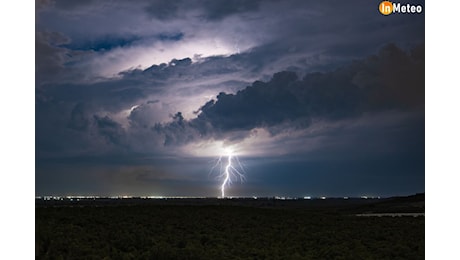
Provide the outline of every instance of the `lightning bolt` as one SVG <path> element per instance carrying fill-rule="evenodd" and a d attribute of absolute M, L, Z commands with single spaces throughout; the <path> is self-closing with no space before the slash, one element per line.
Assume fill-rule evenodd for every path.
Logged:
<path fill-rule="evenodd" d="M 220 167 L 220 172 L 219 177 L 223 179 L 222 183 L 220 187 L 221 193 L 221 198 L 225 198 L 225 189 L 228 185 L 232 183 L 233 179 L 238 179 L 244 181 L 245 178 L 242 172 L 244 172 L 244 169 L 242 165 L 237 156 L 234 155 L 230 150 L 225 157 L 227 157 L 225 168 L 223 165 L 224 163 L 222 159 L 225 156 L 220 156 L 215 165 L 212 167 L 210 172 L 212 172 L 215 168 Z M 236 163 L 235 165 L 234 160 Z"/>
<path fill-rule="evenodd" d="M 228 157 L 228 163 L 226 167 L 225 168 L 224 176 L 225 176 L 224 180 L 221 186 L 221 193 L 223 199 L 225 196 L 225 186 L 230 179 L 230 170 L 232 166 L 232 160 L 231 162 L 232 156 L 232 154 L 229 154 Z"/>

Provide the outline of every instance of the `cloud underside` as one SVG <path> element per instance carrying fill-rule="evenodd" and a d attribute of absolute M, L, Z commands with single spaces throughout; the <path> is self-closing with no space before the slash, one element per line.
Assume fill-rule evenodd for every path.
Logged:
<path fill-rule="evenodd" d="M 331 72 L 319 73 L 309 73 L 300 80 L 295 72 L 284 71 L 274 74 L 271 80 L 267 82 L 258 81 L 234 94 L 220 93 L 215 100 L 208 101 L 197 112 L 197 117 L 186 121 L 181 112 L 174 114 L 172 122 L 155 125 L 152 130 L 163 135 L 165 145 L 179 145 L 204 139 L 226 140 L 234 142 L 248 137 L 253 129 L 264 128 L 274 136 L 288 129 L 300 130 L 309 128 L 313 122 L 318 120 L 335 121 L 351 118 L 359 118 L 366 114 L 379 113 L 386 111 L 423 111 L 424 103 L 424 48 L 420 46 L 407 53 L 403 51 L 394 45 L 386 45 L 378 54 L 359 61 L 355 61 L 348 65 Z"/>

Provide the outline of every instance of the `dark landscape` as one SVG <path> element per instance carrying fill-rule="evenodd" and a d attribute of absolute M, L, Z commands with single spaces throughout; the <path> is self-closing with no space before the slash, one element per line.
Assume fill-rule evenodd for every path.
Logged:
<path fill-rule="evenodd" d="M 352 198 L 303 199 L 245 198 L 222 199 L 212 198 L 170 198 L 156 199 L 134 198 L 91 198 L 75 200 L 66 198 L 46 200 L 42 198 L 36 198 L 36 259 L 424 259 L 424 230 L 425 220 L 423 214 L 396 217 L 386 216 L 380 217 L 372 216 L 373 213 L 424 213 L 424 194 L 418 194 L 413 196 L 376 199 Z"/>

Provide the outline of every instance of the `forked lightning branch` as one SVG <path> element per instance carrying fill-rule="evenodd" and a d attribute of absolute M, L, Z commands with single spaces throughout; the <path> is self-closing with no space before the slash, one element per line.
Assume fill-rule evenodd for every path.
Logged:
<path fill-rule="evenodd" d="M 221 195 L 221 199 L 226 197 L 225 189 L 233 182 L 238 180 L 242 182 L 245 178 L 243 174 L 244 173 L 244 169 L 238 158 L 231 149 L 227 149 L 225 153 L 218 158 L 216 162 L 211 169 L 210 172 L 211 173 L 218 171 L 218 178 L 222 180 L 220 187 Z"/>

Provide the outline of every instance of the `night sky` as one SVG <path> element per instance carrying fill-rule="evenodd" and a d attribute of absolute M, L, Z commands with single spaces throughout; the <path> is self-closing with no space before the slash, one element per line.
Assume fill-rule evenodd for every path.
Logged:
<path fill-rule="evenodd" d="M 386 196 L 414 194 L 425 190 L 425 14 L 392 14 L 384 17 L 378 10 L 379 1 L 294 1 L 193 0 L 189 1 L 80 1 L 36 1 L 35 27 L 35 192 L 37 196 L 50 195 L 219 196 L 222 180 L 212 168 L 218 158 L 230 150 L 240 159 L 245 177 L 243 182 L 236 180 L 225 190 L 229 196 Z"/>

